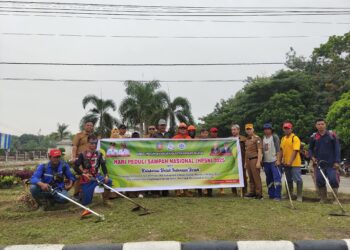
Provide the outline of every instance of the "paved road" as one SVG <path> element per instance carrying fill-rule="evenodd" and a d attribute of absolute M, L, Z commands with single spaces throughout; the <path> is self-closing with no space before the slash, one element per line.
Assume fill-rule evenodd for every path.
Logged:
<path fill-rule="evenodd" d="M 340 184 L 339 192 L 343 193 L 347 193 L 350 194 L 350 177 L 341 177 Z M 312 178 L 310 174 L 305 174 L 307 175 L 302 175 L 303 181 L 303 185 L 304 189 L 315 190 L 315 187 Z M 263 170 L 261 173 L 262 180 L 265 180 L 265 175 Z"/>
<path fill-rule="evenodd" d="M 350 177 L 341 177 L 340 184 L 339 192 L 346 193 L 350 193 Z M 310 174 L 309 174 L 301 176 L 303 177 L 304 184 L 304 188 L 308 189 L 315 190 L 315 187 L 312 178 Z"/>

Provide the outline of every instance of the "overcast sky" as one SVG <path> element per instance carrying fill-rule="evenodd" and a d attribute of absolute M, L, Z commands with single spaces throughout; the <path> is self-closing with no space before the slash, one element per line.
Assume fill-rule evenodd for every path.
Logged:
<path fill-rule="evenodd" d="M 147 63 L 225 63 L 260 62 L 284 62 L 286 53 L 292 46 L 299 55 L 309 56 L 314 48 L 327 41 L 329 35 L 341 35 L 350 30 L 350 15 L 261 16 L 199 17 L 155 17 L 121 16 L 128 19 L 89 15 L 90 18 L 58 14 L 22 14 L 18 12 L 0 12 L 0 62 L 7 62 L 111 63 Z M 222 99 L 226 99 L 235 94 L 245 84 L 241 81 L 229 82 L 201 82 L 205 80 L 241 80 L 251 76 L 267 76 L 282 68 L 283 65 L 222 66 L 140 67 L 11 65 L 0 64 L 0 132 L 18 135 L 23 133 L 46 134 L 55 131 L 58 122 L 69 124 L 69 130 L 76 134 L 80 119 L 86 112 L 82 107 L 81 100 L 85 95 L 93 94 L 114 100 L 118 107 L 125 94 L 123 82 L 53 82 L 21 80 L 10 81 L 3 78 L 50 79 L 133 80 L 193 80 L 194 82 L 181 83 L 177 82 L 162 83 L 162 88 L 168 92 L 172 98 L 179 96 L 187 97 L 192 105 L 192 112 L 196 119 L 213 111 L 215 104 Z M 281 7 L 285 8 L 312 7 L 350 8 L 350 0 L 304 0 L 272 1 L 250 0 L 238 1 L 210 0 L 106 1 L 76 0 L 75 3 L 105 3 L 146 5 L 245 7 Z M 112 36 L 157 36 L 157 38 L 129 38 Z M 174 37 L 230 37 L 232 38 L 173 38 Z M 120 116 L 115 111 L 114 116 Z"/>

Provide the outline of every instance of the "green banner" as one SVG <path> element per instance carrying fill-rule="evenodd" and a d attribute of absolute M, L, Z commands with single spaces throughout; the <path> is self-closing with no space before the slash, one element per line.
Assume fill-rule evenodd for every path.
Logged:
<path fill-rule="evenodd" d="M 101 151 L 105 157 L 109 176 L 113 182 L 113 187 L 120 191 L 161 190 L 209 188 L 243 187 L 242 164 L 239 144 L 236 139 L 230 138 L 225 139 L 203 139 L 183 140 L 161 139 L 102 139 L 99 145 Z"/>

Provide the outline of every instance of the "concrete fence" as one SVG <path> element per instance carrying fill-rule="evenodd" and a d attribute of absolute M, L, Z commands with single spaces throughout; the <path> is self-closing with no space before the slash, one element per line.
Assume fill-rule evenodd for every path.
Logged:
<path fill-rule="evenodd" d="M 343 240 L 306 240 L 290 242 L 292 241 L 215 241 L 193 242 L 189 242 L 183 243 L 175 241 L 170 241 L 138 242 L 119 244 L 88 244 L 68 245 L 58 244 L 36 245 L 22 245 L 0 246 L 0 249 L 11 250 L 350 250 L 350 239 Z"/>
<path fill-rule="evenodd" d="M 14 151 L 12 152 L 4 152 L 1 154 L 0 155 L 0 161 L 8 162 L 9 161 L 13 162 L 20 161 L 32 161 L 36 160 L 47 159 L 48 157 L 47 152 L 45 151 Z"/>

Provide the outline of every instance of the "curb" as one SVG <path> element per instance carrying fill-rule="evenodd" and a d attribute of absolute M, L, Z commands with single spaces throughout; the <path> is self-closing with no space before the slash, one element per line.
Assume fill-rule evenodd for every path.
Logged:
<path fill-rule="evenodd" d="M 130 250 L 281 250 L 350 250 L 350 239 L 345 239 L 343 240 L 302 240 L 293 242 L 291 241 L 238 241 L 210 241 L 188 242 L 183 243 L 176 241 L 161 241 L 139 242 L 130 242 L 122 244 L 80 244 L 74 245 L 52 244 L 22 245 L 0 246 L 0 250 L 71 250 Z"/>

